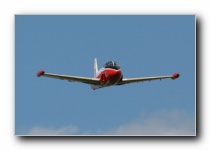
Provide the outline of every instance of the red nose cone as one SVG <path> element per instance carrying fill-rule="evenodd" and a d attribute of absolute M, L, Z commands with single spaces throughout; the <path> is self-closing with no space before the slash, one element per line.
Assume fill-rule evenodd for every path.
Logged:
<path fill-rule="evenodd" d="M 179 73 L 175 73 L 172 75 L 172 79 L 175 79 L 179 77 L 180 76 Z"/>
<path fill-rule="evenodd" d="M 37 74 L 38 77 L 42 76 L 45 72 L 42 70 L 40 70 Z"/>

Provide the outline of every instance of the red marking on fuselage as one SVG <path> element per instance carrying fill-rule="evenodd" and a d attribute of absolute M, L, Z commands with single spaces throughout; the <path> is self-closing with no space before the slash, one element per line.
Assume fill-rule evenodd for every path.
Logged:
<path fill-rule="evenodd" d="M 113 85 L 119 82 L 122 77 L 122 71 L 120 70 L 108 69 L 106 69 L 104 70 L 96 77 L 100 79 L 100 83 L 101 85 L 105 85 L 110 86 L 108 85 Z"/>

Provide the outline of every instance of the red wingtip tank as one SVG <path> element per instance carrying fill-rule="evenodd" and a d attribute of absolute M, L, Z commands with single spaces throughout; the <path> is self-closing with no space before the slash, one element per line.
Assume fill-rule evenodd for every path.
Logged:
<path fill-rule="evenodd" d="M 173 75 L 172 73 L 172 78 L 173 80 L 176 79 L 180 76 L 179 73 L 174 73 Z"/>
<path fill-rule="evenodd" d="M 45 72 L 42 70 L 41 70 L 37 73 L 37 77 L 38 77 L 42 76 Z"/>

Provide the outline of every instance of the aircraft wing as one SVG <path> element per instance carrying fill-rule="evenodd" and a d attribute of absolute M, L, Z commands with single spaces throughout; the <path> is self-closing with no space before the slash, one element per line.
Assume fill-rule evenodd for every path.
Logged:
<path fill-rule="evenodd" d="M 38 72 L 37 75 L 39 77 L 43 76 L 45 77 L 49 77 L 63 80 L 67 80 L 71 82 L 81 82 L 87 84 L 96 85 L 100 85 L 99 79 L 95 78 L 90 78 L 84 77 L 74 76 L 62 75 L 56 74 L 46 73 L 42 70 Z"/>
<path fill-rule="evenodd" d="M 135 78 L 123 78 L 122 81 L 121 81 L 117 84 L 115 85 L 121 85 L 130 83 L 139 82 L 147 81 L 156 80 L 167 79 L 168 78 L 175 79 L 179 77 L 179 73 L 174 73 L 174 74 L 166 76 L 161 76 L 149 77 Z"/>

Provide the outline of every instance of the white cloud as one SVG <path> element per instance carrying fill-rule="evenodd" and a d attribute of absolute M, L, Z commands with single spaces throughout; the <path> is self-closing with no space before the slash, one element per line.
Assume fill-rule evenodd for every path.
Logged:
<path fill-rule="evenodd" d="M 77 134 L 78 130 L 79 129 L 75 126 L 70 126 L 72 125 L 64 127 L 59 128 L 55 129 L 57 128 L 49 128 L 37 126 L 38 127 L 33 127 L 28 133 L 28 135 L 68 135 Z"/>
<path fill-rule="evenodd" d="M 152 114 L 148 116 L 142 116 L 137 120 L 127 124 L 122 125 L 114 129 L 110 130 L 106 133 L 103 134 L 118 135 L 195 135 L 195 120 L 193 116 L 183 111 L 179 111 L 173 110 L 174 111 L 169 111 L 163 110 L 165 111 L 160 111 Z"/>
<path fill-rule="evenodd" d="M 169 111 L 167 110 L 163 110 L 161 111 L 155 112 L 151 114 L 142 114 L 139 118 L 134 121 L 131 122 L 112 129 L 105 130 L 101 130 L 95 129 L 98 131 L 85 131 L 79 130 L 79 128 L 75 126 L 70 125 L 65 127 L 57 128 L 58 129 L 54 128 L 37 127 L 33 127 L 28 133 L 28 135 L 143 135 L 184 135 L 195 135 L 195 119 L 193 114 L 190 114 L 184 111 L 176 110 Z"/>

